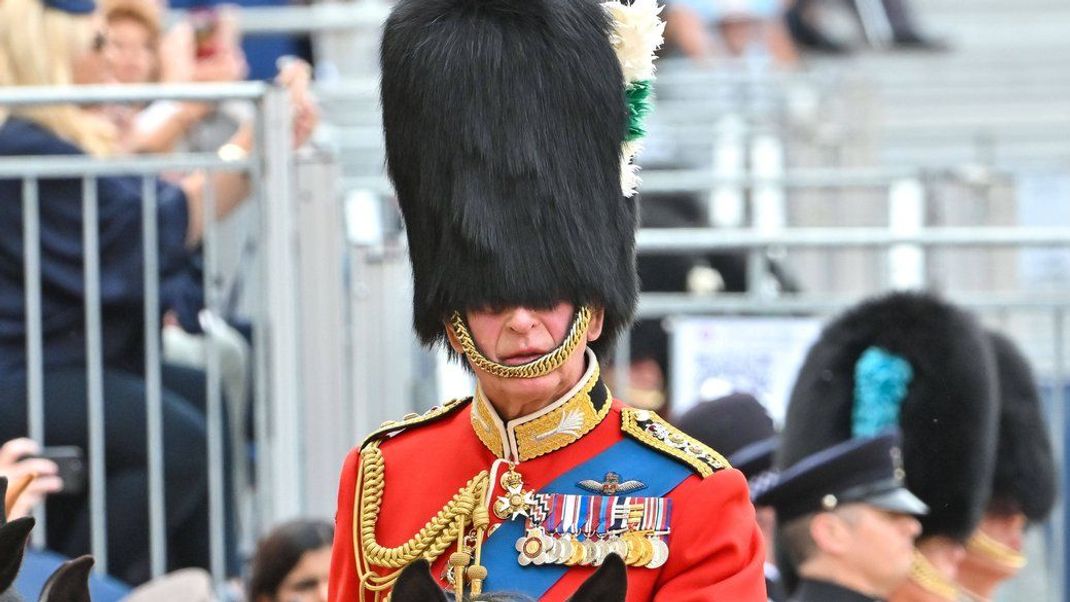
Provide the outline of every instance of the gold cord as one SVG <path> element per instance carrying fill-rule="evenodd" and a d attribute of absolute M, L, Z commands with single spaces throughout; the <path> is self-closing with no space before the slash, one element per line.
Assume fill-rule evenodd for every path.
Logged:
<path fill-rule="evenodd" d="M 966 544 L 968 550 L 1010 569 L 1021 569 L 1027 564 L 1026 558 L 1023 554 L 1004 544 L 978 529 L 974 533 Z"/>
<path fill-rule="evenodd" d="M 387 548 L 377 542 L 375 534 L 376 520 L 380 512 L 385 484 L 384 480 L 385 462 L 378 442 L 372 442 L 361 453 L 361 464 L 357 480 L 356 492 L 359 497 L 358 503 L 354 504 L 354 547 L 357 572 L 361 587 L 360 598 L 363 602 L 365 590 L 374 593 L 377 601 L 381 592 L 392 587 L 402 569 L 420 557 L 432 562 L 454 543 L 458 543 L 458 551 L 451 556 L 451 566 L 457 569 L 459 587 L 463 588 L 464 568 L 470 560 L 461 558 L 468 555 L 463 549 L 465 524 L 474 523 L 479 530 L 481 503 L 485 497 L 489 481 L 489 472 L 484 470 L 468 481 L 435 516 L 409 540 L 397 547 Z M 396 570 L 384 576 L 377 575 L 370 569 L 372 565 Z M 455 565 L 463 560 L 464 565 Z"/>
<path fill-rule="evenodd" d="M 911 568 L 910 579 L 924 590 L 937 596 L 943 600 L 953 601 L 957 599 L 958 591 L 956 585 L 942 575 L 920 551 L 915 550 Z"/>
<path fill-rule="evenodd" d="M 480 352 L 460 312 L 454 312 L 450 318 L 449 325 L 460 343 L 462 350 L 472 364 L 484 371 L 495 376 L 506 378 L 534 378 L 546 375 L 559 368 L 572 354 L 586 335 L 592 314 L 590 309 L 584 305 L 577 311 L 567 336 L 557 348 L 530 362 L 515 366 L 508 366 L 489 359 Z"/>

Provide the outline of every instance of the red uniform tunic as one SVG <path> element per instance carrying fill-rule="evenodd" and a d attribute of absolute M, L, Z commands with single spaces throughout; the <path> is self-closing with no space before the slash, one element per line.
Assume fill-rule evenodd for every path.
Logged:
<path fill-rule="evenodd" d="M 478 390 L 474 399 L 459 402 L 435 419 L 401 431 L 379 444 L 385 461 L 383 500 L 375 531 L 377 542 L 386 547 L 398 546 L 418 532 L 471 478 L 503 458 L 516 462 L 527 489 L 539 491 L 551 481 L 631 435 L 624 428 L 629 410 L 616 400 L 610 400 L 594 363 L 585 378 L 591 381 L 535 415 L 502 424 Z M 659 600 L 679 602 L 709 600 L 732 602 L 766 601 L 763 565 L 765 556 L 744 476 L 735 469 L 711 470 L 682 456 L 677 459 L 697 470 L 663 496 L 673 500 L 668 560 L 661 568 L 628 567 L 628 602 Z M 377 599 L 373 593 L 362 594 L 354 553 L 360 553 L 360 535 L 354 532 L 354 504 L 359 502 L 356 488 L 361 459 L 360 450 L 354 449 L 348 456 L 341 476 L 329 592 L 331 602 L 352 602 Z M 542 600 L 566 600 L 593 571 L 594 567 L 573 566 L 543 594 Z M 439 579 L 452 548 L 441 555 L 432 565 L 432 574 Z M 499 483 L 493 481 L 495 497 L 504 493 Z M 381 567 L 371 567 L 379 575 L 391 572 Z M 627 464 L 618 471 L 627 479 Z M 492 524 L 502 522 L 491 513 Z M 659 453 L 678 456 L 669 449 Z M 599 404 L 598 392 L 606 391 Z M 590 475 L 599 481 L 603 475 Z"/>

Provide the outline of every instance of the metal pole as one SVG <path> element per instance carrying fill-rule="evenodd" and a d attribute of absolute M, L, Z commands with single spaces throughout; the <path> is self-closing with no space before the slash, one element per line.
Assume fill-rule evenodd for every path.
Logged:
<path fill-rule="evenodd" d="M 88 423 L 89 438 L 91 551 L 95 559 L 95 570 L 103 574 L 107 573 L 106 492 L 103 378 L 99 235 L 97 186 L 96 177 L 88 176 L 83 179 L 83 238 L 85 297 Z"/>
<path fill-rule="evenodd" d="M 888 219 L 890 236 L 910 237 L 919 235 L 925 228 L 925 192 L 921 182 L 915 179 L 907 179 L 892 185 L 888 193 Z M 887 261 L 888 279 L 891 289 L 911 289 L 924 287 L 925 281 L 925 249 L 917 244 L 901 243 L 892 245 L 887 249 Z"/>
<path fill-rule="evenodd" d="M 1064 307 L 1057 307 L 1054 312 L 1053 321 L 1053 356 L 1054 361 L 1053 378 L 1054 382 L 1053 391 L 1052 416 L 1054 453 L 1058 463 L 1066 468 L 1066 441 L 1070 431 L 1070 426 L 1067 422 L 1068 414 L 1066 410 L 1067 396 L 1065 344 L 1065 331 L 1066 323 Z M 1055 591 L 1060 592 L 1064 600 L 1070 600 L 1070 592 L 1066 591 L 1066 571 L 1069 567 L 1065 553 L 1070 534 L 1066 533 L 1065 526 L 1070 520 L 1070 506 L 1063 498 L 1061 516 L 1057 515 L 1053 525 L 1055 536 L 1051 551 L 1053 557 L 1051 565 L 1055 570 L 1050 571 Z"/>
<path fill-rule="evenodd" d="M 267 208 L 264 202 L 266 187 L 262 145 L 254 145 L 251 157 L 250 179 L 252 196 L 260 201 L 257 205 L 256 224 L 260 251 L 257 255 L 257 284 L 259 288 L 255 304 L 255 318 L 253 322 L 254 382 L 253 413 L 253 423 L 256 460 L 254 467 L 257 486 L 256 496 L 260 526 L 274 524 L 276 515 L 271 493 L 274 489 L 273 473 L 274 457 L 270 427 L 270 397 L 268 391 L 270 357 L 268 351 L 269 334 L 268 329 L 269 311 L 267 287 L 270 276 L 270 263 L 265 255 L 267 248 Z M 265 140 L 267 135 L 266 103 L 261 97 L 256 123 L 256 140 Z"/>
<path fill-rule="evenodd" d="M 209 173 L 204 190 L 203 227 L 204 236 L 203 243 L 205 265 L 204 278 L 206 313 L 209 317 L 208 323 L 204 324 L 204 337 L 206 348 L 207 398 L 206 410 L 207 430 L 208 479 L 210 567 L 218 588 L 226 578 L 226 554 L 225 541 L 226 527 L 225 512 L 224 455 L 223 438 L 227 435 L 223 425 L 223 406 L 221 395 L 220 361 L 214 324 L 217 289 L 216 277 L 217 229 L 215 188 Z"/>
<path fill-rule="evenodd" d="M 25 281 L 27 368 L 27 416 L 29 437 L 41 445 L 45 445 L 45 422 L 43 382 L 43 348 L 41 292 L 40 241 L 40 226 L 38 180 L 26 177 L 23 181 L 22 203 L 23 215 L 23 236 Z M 38 504 L 34 510 L 37 528 L 32 532 L 34 546 L 45 547 L 46 517 L 44 504 Z"/>
<path fill-rule="evenodd" d="M 149 501 L 150 568 L 153 578 L 163 575 L 167 569 L 167 551 L 166 504 L 165 490 L 162 415 L 161 340 L 159 281 L 157 191 L 155 178 L 145 176 L 142 181 L 142 218 L 144 269 L 144 291 L 146 414 Z"/>
<path fill-rule="evenodd" d="M 278 480 L 272 483 L 274 519 L 279 520 L 299 515 L 302 509 L 301 491 L 290 483 L 302 481 L 300 435 L 302 428 L 300 412 L 299 361 L 297 355 L 300 342 L 296 288 L 295 209 L 292 144 L 289 101 L 285 90 L 271 89 L 264 97 L 264 174 L 263 200 L 265 227 L 263 245 L 265 259 L 270 267 L 270 277 L 265 283 L 269 323 L 271 327 L 268 340 L 260 342 L 270 346 L 270 425 L 272 440 L 272 468 L 277 474 L 289 476 L 286 482 Z"/>

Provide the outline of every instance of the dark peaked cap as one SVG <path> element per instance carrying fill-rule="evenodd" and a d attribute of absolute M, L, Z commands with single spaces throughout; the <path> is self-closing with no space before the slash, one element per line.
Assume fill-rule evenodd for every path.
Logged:
<path fill-rule="evenodd" d="M 990 507 L 995 508 L 1008 503 L 1019 508 L 1030 521 L 1038 522 L 1047 519 L 1055 502 L 1057 487 L 1056 469 L 1052 447 L 1038 389 L 1028 361 L 1013 342 L 1004 335 L 992 331 L 990 335 L 998 366 L 1000 398 L 999 440 Z"/>
<path fill-rule="evenodd" d="M 843 504 L 861 502 L 889 511 L 920 516 L 929 511 L 925 504 L 905 488 L 898 434 L 893 432 L 872 438 L 852 439 L 807 457 L 781 473 L 774 484 L 755 497 L 755 505 L 772 506 L 776 509 L 778 521 L 783 524 L 809 513 L 834 510 Z"/>
<path fill-rule="evenodd" d="M 701 402 L 684 413 L 676 422 L 678 428 L 724 455 L 733 467 L 739 469 L 749 479 L 771 468 L 776 445 L 776 433 L 772 419 L 763 405 L 751 395 L 744 393 L 735 393 L 715 400 Z"/>
<path fill-rule="evenodd" d="M 628 126 L 623 74 L 609 39 L 609 16 L 596 0 L 399 0 L 385 25 L 381 51 L 383 116 L 388 168 L 406 225 L 414 277 L 414 320 L 417 333 L 426 345 L 444 339 L 443 321 L 454 311 L 489 306 L 550 306 L 562 300 L 605 307 L 603 336 L 594 346 L 603 353 L 632 318 L 638 293 L 635 269 L 636 200 L 623 198 L 621 187 L 621 146 Z"/>
<path fill-rule="evenodd" d="M 792 392 L 776 461 L 781 470 L 820 450 L 852 438 L 856 364 L 863 353 L 874 347 L 908 362 L 913 375 L 901 400 L 897 418 L 902 437 L 902 448 L 907 487 L 931 508 L 928 515 L 921 518 L 923 537 L 941 535 L 963 542 L 971 535 L 979 521 L 989 497 L 994 463 L 997 421 L 996 370 L 992 350 L 984 331 L 970 314 L 930 294 L 898 292 L 866 300 L 832 320 L 809 351 Z"/>

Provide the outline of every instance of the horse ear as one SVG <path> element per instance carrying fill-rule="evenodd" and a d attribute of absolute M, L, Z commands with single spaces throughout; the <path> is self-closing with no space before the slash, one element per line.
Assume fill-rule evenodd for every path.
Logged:
<path fill-rule="evenodd" d="M 91 602 L 88 583 L 89 573 L 94 563 L 92 556 L 86 555 L 63 563 L 48 579 L 43 587 L 39 602 Z"/>
<path fill-rule="evenodd" d="M 426 560 L 420 559 L 413 562 L 402 571 L 394 585 L 391 596 L 392 602 L 448 602 L 449 599 L 433 578 L 430 571 L 430 566 Z"/>
<path fill-rule="evenodd" d="M 28 537 L 35 523 L 33 517 L 24 517 L 0 526 L 0 592 L 5 592 L 11 587 L 20 570 Z"/>
<path fill-rule="evenodd" d="M 617 554 L 609 554 L 598 569 L 579 588 L 573 596 L 569 598 L 569 602 L 625 602 L 627 587 L 627 577 L 626 568 L 622 559 Z"/>

